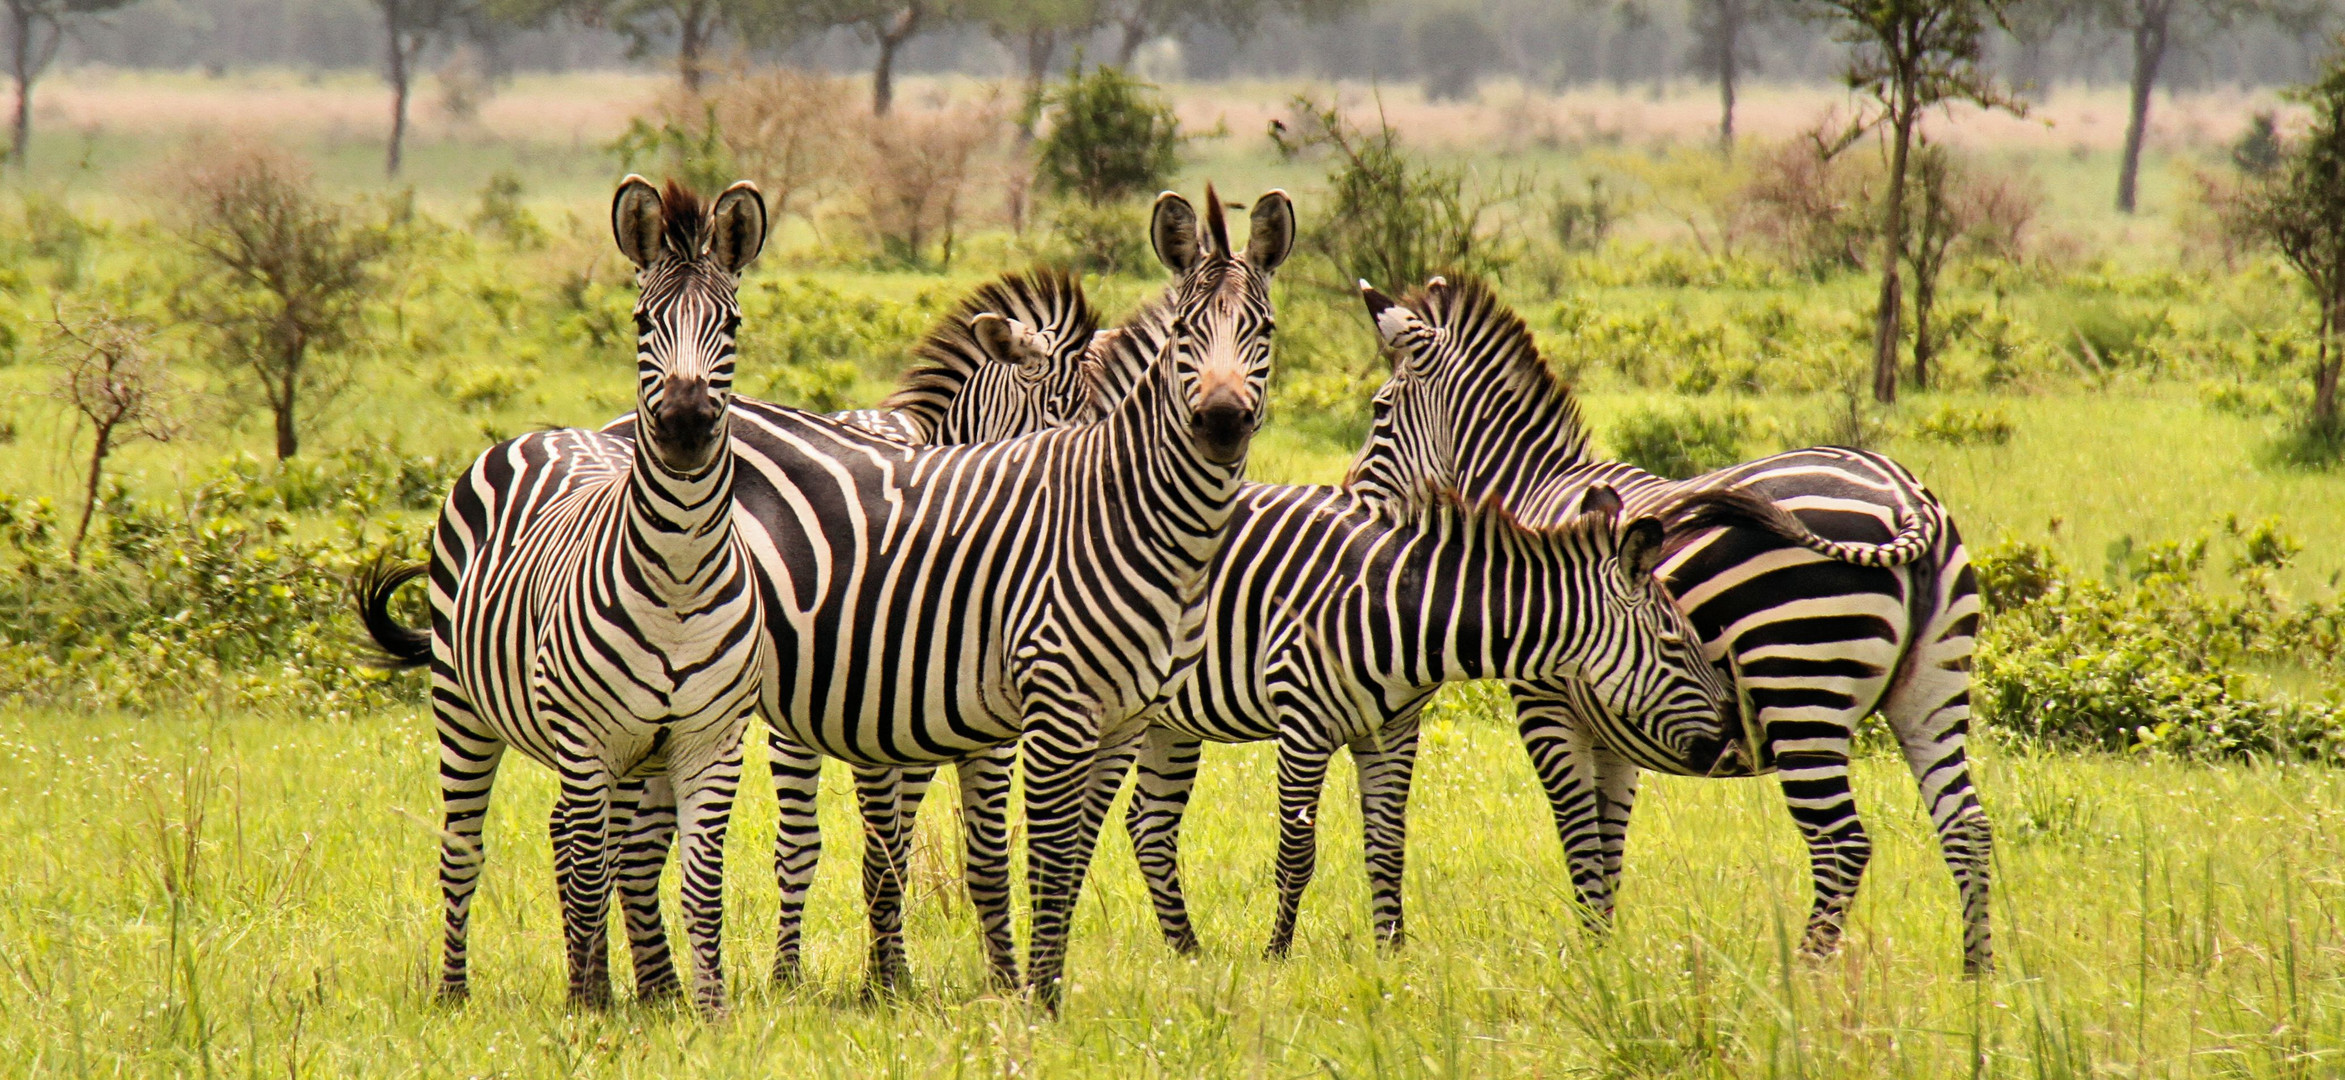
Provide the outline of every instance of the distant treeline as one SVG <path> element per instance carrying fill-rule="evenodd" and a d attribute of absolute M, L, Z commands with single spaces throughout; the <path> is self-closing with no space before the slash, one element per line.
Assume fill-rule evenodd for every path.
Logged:
<path fill-rule="evenodd" d="M 1780 0 L 1398 0 L 1297 2 L 1222 0 L 1197 7 L 1240 11 L 1238 20 L 1180 19 L 1161 29 L 1127 30 L 1107 3 L 1092 28 L 1062 32 L 1048 62 L 1062 68 L 1081 49 L 1095 63 L 1133 57 L 1156 78 L 1315 77 L 1423 83 L 1440 95 L 1465 95 L 1481 77 L 1510 77 L 1553 89 L 1608 85 L 1635 91 L 1681 80 L 1716 81 L 1719 13 L 1730 8 L 1740 29 L 1740 78 L 1782 82 L 1832 82 L 1843 72 L 1845 51 L 1825 27 Z M 257 67 L 333 70 L 380 68 L 386 64 L 381 0 L 147 0 L 78 24 L 58 52 L 62 64 L 225 72 Z M 2189 44 L 2167 55 L 2157 84 L 2170 90 L 2301 82 L 2314 69 L 2338 20 L 2315 7 L 2295 18 L 2259 19 L 2244 10 L 2201 27 L 2175 29 Z M 2125 85 L 2132 67 L 2133 36 L 2086 0 L 2041 0 L 2012 14 L 2012 30 L 1992 37 L 1992 67 L 2018 86 Z M 568 14 L 524 24 L 484 19 L 454 45 L 437 43 L 422 62 L 436 67 L 460 46 L 492 75 L 637 66 L 672 69 L 674 32 L 653 28 L 645 41 Z M 973 7 L 938 3 L 901 50 L 899 73 L 1023 74 L 1031 50 L 1024 30 Z M 868 72 L 877 48 L 869 32 L 849 27 L 813 30 L 781 45 L 765 34 L 753 40 L 719 27 L 711 54 L 846 72 Z M 1125 0 L 1131 8 L 1163 6 L 1150 0 Z"/>

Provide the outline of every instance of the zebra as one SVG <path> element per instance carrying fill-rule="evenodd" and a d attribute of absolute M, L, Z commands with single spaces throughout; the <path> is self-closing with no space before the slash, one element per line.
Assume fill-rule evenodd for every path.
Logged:
<path fill-rule="evenodd" d="M 741 472 L 735 493 L 765 604 L 769 658 L 760 711 L 800 746 L 865 766 L 926 766 L 1017 743 L 1025 772 L 1032 918 L 1024 984 L 1046 1010 L 1059 1006 L 1068 921 L 1106 809 L 1087 798 L 1146 724 L 1145 710 L 1194 664 L 1200 652 L 1206 566 L 1223 544 L 1270 365 L 1268 281 L 1294 244 L 1293 207 L 1282 191 L 1256 200 L 1246 249 L 1231 246 L 1222 205 L 1210 187 L 1204 220 L 1177 194 L 1159 196 L 1150 230 L 1155 251 L 1178 274 L 1168 340 L 1143 377 L 1102 419 L 997 442 L 915 448 L 824 417 L 736 400 L 731 416 Z"/>
<path fill-rule="evenodd" d="M 1103 408 L 1082 360 L 1100 321 L 1076 279 L 1062 271 L 1046 269 L 997 277 L 961 300 L 919 343 L 900 390 L 879 407 L 830 414 L 834 418 L 911 445 L 943 445 L 996 440 L 1099 417 Z M 873 989 L 893 989 L 906 975 L 901 944 L 901 872 L 910 855 L 911 825 L 934 770 L 857 766 L 852 770 L 866 822 L 863 883 L 871 925 Z M 801 978 L 802 914 L 821 848 L 815 807 L 823 759 L 769 723 L 767 763 L 778 806 L 774 864 L 779 896 L 773 981 L 787 985 Z M 998 747 L 977 752 L 956 765 L 966 803 L 967 881 L 997 985 L 1014 987 L 1017 974 L 1010 923 L 1007 809 L 1015 747 Z M 673 834 L 672 820 L 645 814 L 622 850 L 619 883 L 639 985 L 674 980 L 656 894 Z M 636 424 L 633 413 L 602 429 L 632 439 Z M 767 408 L 776 407 L 738 394 L 733 400 Z"/>
<path fill-rule="evenodd" d="M 1981 610 L 1974 575 L 1956 525 L 1941 503 L 1906 468 L 1875 452 L 1829 447 L 1789 451 L 1676 483 L 1620 463 L 1591 460 L 1571 390 L 1548 371 L 1517 317 L 1479 282 L 1436 279 L 1398 304 L 1362 282 L 1362 295 L 1394 367 L 1374 398 L 1371 431 L 1346 484 L 1365 499 L 1397 499 L 1427 482 L 1452 484 L 1468 498 L 1502 498 L 1533 522 L 1551 521 L 1592 484 L 1614 487 L 1634 512 L 1647 512 L 1688 490 L 1726 488 L 1761 495 L 1835 543 L 1794 539 L 1783 528 L 1746 521 L 1673 529 L 1661 576 L 1713 658 L 1726 665 L 1744 702 L 1754 752 L 1739 775 L 1776 770 L 1794 820 L 1809 848 L 1815 895 L 1801 947 L 1810 956 L 1838 949 L 1848 908 L 1872 850 L 1847 783 L 1850 743 L 1858 720 L 1879 710 L 1901 744 L 1960 895 L 1965 973 L 1990 971 L 1989 886 L 1991 831 L 1967 768 L 1969 660 Z M 1596 928 L 1609 924 L 1639 767 L 1700 776 L 1710 771 L 1625 740 L 1585 689 L 1568 684 L 1512 686 L 1522 737 L 1547 792 L 1579 896 Z"/>
<path fill-rule="evenodd" d="M 710 204 L 671 181 L 664 193 L 633 174 L 619 185 L 611 210 L 616 244 L 637 269 L 637 408 L 649 420 L 636 439 L 577 429 L 536 432 L 492 446 L 459 480 L 438 517 L 429 569 L 430 634 L 398 625 L 387 611 L 392 592 L 425 569 L 378 562 L 356 582 L 362 619 L 379 646 L 400 666 L 430 666 L 444 821 L 439 867 L 446 923 L 440 996 L 468 996 L 467 920 L 481 865 L 482 825 L 498 765 L 509 745 L 560 773 L 562 793 L 550 820 L 573 1003 L 602 1008 L 610 1002 L 607 931 L 614 840 L 630 829 L 639 804 L 681 820 L 684 910 L 698 1008 L 714 1016 L 726 1008 L 721 951 L 724 839 L 739 781 L 742 737 L 770 662 L 766 617 L 733 500 L 740 473 L 728 436 L 740 273 L 758 255 L 766 234 L 766 212 L 754 184 L 737 182 Z M 639 997 L 673 996 L 673 977 L 664 985 L 638 986 Z"/>

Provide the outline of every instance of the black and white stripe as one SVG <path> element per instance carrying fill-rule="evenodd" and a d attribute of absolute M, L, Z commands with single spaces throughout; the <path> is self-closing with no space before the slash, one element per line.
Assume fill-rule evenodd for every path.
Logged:
<path fill-rule="evenodd" d="M 616 845 L 638 810 L 674 816 L 683 834 L 683 905 L 698 1006 L 712 1014 L 725 1008 L 721 950 L 724 837 L 739 778 L 742 733 L 757 702 L 767 638 L 749 552 L 735 526 L 736 461 L 726 437 L 740 271 L 757 255 L 766 233 L 763 204 L 752 184 L 737 183 L 710 206 L 672 183 L 664 194 L 630 176 L 613 199 L 614 231 L 622 251 L 638 266 L 638 412 L 649 420 L 639 440 L 574 429 L 527 434 L 490 449 L 461 477 L 439 516 L 429 571 L 432 615 L 430 640 L 390 622 L 390 592 L 418 571 L 379 566 L 360 580 L 361 613 L 377 640 L 403 664 L 430 664 L 445 819 L 440 865 L 446 932 L 440 993 L 459 998 L 468 992 L 467 920 L 482 861 L 481 830 L 496 770 L 508 745 L 559 772 L 562 791 L 550 821 L 573 1001 L 598 1007 L 609 1002 L 607 923 Z M 638 983 L 639 997 L 673 995 L 672 966 L 666 982 Z"/>
<path fill-rule="evenodd" d="M 1758 769 L 1780 771 L 1786 799 L 1810 850 L 1816 897 L 1802 948 L 1818 954 L 1837 949 L 1848 905 L 1872 850 L 1847 784 L 1850 743 L 1857 721 L 1878 710 L 1902 744 L 1962 899 L 1965 969 L 1979 972 L 1991 964 L 1988 899 L 1991 833 L 1967 771 L 1969 662 L 1980 609 L 1973 575 L 1958 530 L 1940 502 L 1905 469 L 1879 453 L 1828 447 L 1787 452 L 1677 483 L 1616 462 L 1589 461 L 1575 403 L 1538 357 L 1520 320 L 1479 283 L 1434 281 L 1401 305 L 1364 290 L 1395 369 L 1375 400 L 1374 427 L 1348 484 L 1366 499 L 1397 498 L 1427 482 L 1452 484 L 1468 498 L 1501 498 L 1532 522 L 1553 521 L 1593 484 L 1616 488 L 1632 513 L 1670 514 L 1689 491 L 1726 489 L 1762 496 L 1806 528 L 1786 529 L 1781 519 L 1673 528 L 1662 579 L 1696 628 L 1710 657 L 1729 668 L 1745 705 Z M 1639 743 L 1581 689 L 1567 685 L 1515 687 L 1522 735 L 1545 785 L 1582 899 L 1597 920 L 1609 918 L 1639 767 L 1705 775 L 1715 770 Z"/>

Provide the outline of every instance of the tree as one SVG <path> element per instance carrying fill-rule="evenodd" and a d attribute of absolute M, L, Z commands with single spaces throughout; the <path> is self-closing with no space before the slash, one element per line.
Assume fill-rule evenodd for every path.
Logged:
<path fill-rule="evenodd" d="M 1094 207 L 1166 188 L 1178 170 L 1182 139 L 1177 118 L 1151 85 L 1135 80 L 1114 68 L 1102 66 L 1085 75 L 1079 68 L 1043 98 L 1043 107 L 1051 118 L 1050 130 L 1037 147 L 1037 169 L 1044 184 L 1054 195 L 1079 197 Z"/>
<path fill-rule="evenodd" d="M 1719 86 L 1721 110 L 1719 128 L 1720 152 L 1731 155 L 1735 142 L 1734 117 L 1741 75 L 1751 60 L 1749 34 L 1775 14 L 1771 0 L 1694 0 L 1691 22 L 1696 41 L 1690 59 L 1697 67 L 1713 72 Z"/>
<path fill-rule="evenodd" d="M 11 72 L 15 83 L 15 106 L 10 161 L 20 170 L 26 165 L 29 142 L 32 87 L 53 60 L 69 24 L 80 19 L 124 7 L 135 0 L 0 0 L 6 4 L 9 24 Z"/>
<path fill-rule="evenodd" d="M 1115 66 L 1129 70 L 1140 47 L 1154 38 L 1177 34 L 1193 26 L 1214 26 L 1239 35 L 1251 29 L 1265 14 L 1285 13 L 1309 20 L 1329 19 L 1365 6 L 1364 0 L 1107 0 L 1106 19 L 1118 29 L 1118 42 Z"/>
<path fill-rule="evenodd" d="M 138 439 L 166 442 L 177 435 L 181 426 L 176 407 L 180 389 L 159 357 L 148 348 L 152 328 L 104 308 L 70 320 L 61 311 L 53 318 L 54 358 L 59 369 L 53 394 L 90 425 L 94 439 L 86 475 L 84 505 L 69 551 L 69 560 L 77 564 L 99 498 L 105 460 L 122 443 Z"/>
<path fill-rule="evenodd" d="M 894 71 L 899 50 L 915 35 L 955 18 L 959 13 L 951 0 L 814 0 L 824 6 L 820 21 L 828 25 L 849 27 L 879 47 L 873 70 L 873 116 L 886 116 L 892 110 Z"/>
<path fill-rule="evenodd" d="M 2130 49 L 2129 111 L 2118 181 L 2117 208 L 2129 214 L 2137 209 L 2138 172 L 2153 91 L 2163 63 L 2178 37 L 2193 36 L 2226 28 L 2239 17 L 2252 11 L 2257 0 L 2101 0 L 2093 10 L 2096 21 L 2127 38 Z"/>
<path fill-rule="evenodd" d="M 2008 260 L 2019 257 L 2022 237 L 2041 205 L 2041 197 L 2031 184 L 1982 172 L 1949 149 L 1923 140 L 1916 152 L 1914 168 L 1919 203 L 1906 249 L 1907 264 L 1913 278 L 1913 384 L 1924 389 L 1930 385 L 1933 361 L 1941 343 L 1933 318 L 1939 280 L 1951 257 L 1965 249 L 1977 255 Z"/>
<path fill-rule="evenodd" d="M 2345 331 L 2345 40 L 2317 81 L 2289 95 L 2312 108 L 2312 124 L 2303 138 L 2285 150 L 2278 166 L 2261 178 L 2251 178 L 2238 197 L 2234 212 L 2242 231 L 2277 250 L 2306 283 L 2316 303 L 2319 332 L 2313 379 L 2313 399 L 2304 432 L 2309 441 L 2333 447 L 2345 444 L 2345 423 L 2340 422 L 2337 394 L 2340 366 L 2345 356 L 2338 339 Z"/>
<path fill-rule="evenodd" d="M 1980 66 L 1987 24 L 2000 21 L 2002 0 L 1804 0 L 1839 24 L 1834 37 L 1852 48 L 1845 79 L 1850 88 L 1872 96 L 1880 110 L 1862 119 L 1844 136 L 1852 142 L 1865 131 L 1885 127 L 1888 134 L 1888 177 L 1880 232 L 1882 279 L 1876 311 L 1873 366 L 1874 397 L 1883 404 L 1895 401 L 1903 297 L 1901 275 L 1907 231 L 1907 180 L 1915 136 L 1925 110 L 1960 100 L 2023 114 L 2026 106 L 2007 95 Z"/>
<path fill-rule="evenodd" d="M 394 177 L 400 173 L 416 61 L 425 48 L 466 28 L 483 14 L 479 0 L 373 0 L 383 17 L 388 57 L 388 77 L 393 89 L 393 122 L 387 150 L 386 173 Z"/>
<path fill-rule="evenodd" d="M 213 346 L 208 357 L 238 391 L 255 391 L 273 414 L 277 457 L 287 460 L 298 453 L 300 407 L 321 405 L 347 386 L 351 372 L 347 352 L 362 332 L 362 317 L 384 261 L 393 252 L 395 220 L 362 220 L 358 209 L 322 199 L 306 169 L 277 150 L 246 149 L 204 155 L 183 181 L 175 233 L 197 262 L 198 274 L 171 300 L 177 317 L 209 330 Z"/>

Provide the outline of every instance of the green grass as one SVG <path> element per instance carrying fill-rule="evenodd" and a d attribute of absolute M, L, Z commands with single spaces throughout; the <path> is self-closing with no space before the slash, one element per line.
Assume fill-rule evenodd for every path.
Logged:
<path fill-rule="evenodd" d="M 1189 961 L 1162 946 L 1127 848 L 1111 829 L 1082 902 L 1064 1017 L 1054 1023 L 983 990 L 973 921 L 951 878 L 949 815 L 932 810 L 922 828 L 909 921 L 919 988 L 899 1003 L 862 1002 L 849 795 L 834 774 L 823 805 L 831 851 L 810 909 L 811 984 L 794 992 L 769 989 L 771 796 L 747 797 L 731 840 L 729 955 L 735 1014 L 715 1026 L 669 1009 L 566 1010 L 543 824 L 552 786 L 545 770 L 519 760 L 507 770 L 490 823 L 490 864 L 475 925 L 475 999 L 451 1010 L 429 1000 L 438 947 L 430 738 L 421 715 L 382 715 L 343 725 L 264 717 L 0 716 L 0 824 L 17 842 L 0 887 L 0 1070 L 19 1075 L 563 1076 L 764 1075 L 1465 1076 L 2295 1076 L 2330 1075 L 2345 1048 L 2345 896 L 2337 815 L 2345 774 L 2292 767 L 2214 768 L 2096 757 L 2047 759 L 1986 750 L 1978 777 L 1999 832 L 1996 910 L 2000 973 L 1977 983 L 1960 978 L 1954 894 L 1901 763 L 1887 756 L 1861 761 L 1856 784 L 1879 849 L 1839 958 L 1785 962 L 1808 899 L 1804 856 L 1771 781 L 1651 781 L 1640 808 L 1616 938 L 1600 946 L 1575 930 L 1557 843 L 1509 725 L 1469 706 L 1433 723 L 1415 798 L 1409 947 L 1390 957 L 1371 948 L 1348 769 L 1327 792 L 1322 867 L 1290 962 L 1259 959 L 1271 912 L 1272 757 L 1260 746 L 1209 753 L 1187 834 L 1188 880 L 1207 950 Z"/>

